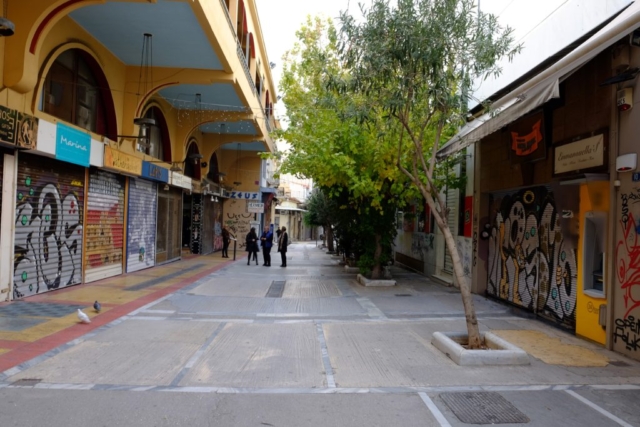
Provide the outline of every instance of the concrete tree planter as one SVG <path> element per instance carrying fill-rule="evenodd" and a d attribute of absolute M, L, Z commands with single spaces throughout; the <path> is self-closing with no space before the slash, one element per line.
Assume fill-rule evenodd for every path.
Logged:
<path fill-rule="evenodd" d="M 347 264 L 346 266 L 345 264 L 345 272 L 350 273 L 359 273 L 359 271 L 360 271 L 358 267 L 351 266 Z"/>
<path fill-rule="evenodd" d="M 487 349 L 475 350 L 469 350 L 463 347 L 468 341 L 467 333 L 463 332 L 434 332 L 432 340 L 432 344 L 456 363 L 463 366 L 514 365 L 528 365 L 530 362 L 528 354 L 520 348 L 489 332 L 480 334 Z"/>
<path fill-rule="evenodd" d="M 357 281 L 362 285 L 368 287 L 389 287 L 397 285 L 395 280 L 375 280 L 369 279 L 361 274 L 357 274 Z"/>

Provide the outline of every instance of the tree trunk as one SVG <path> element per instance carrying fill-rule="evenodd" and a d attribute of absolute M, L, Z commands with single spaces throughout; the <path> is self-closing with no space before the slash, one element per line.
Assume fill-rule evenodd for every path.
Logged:
<path fill-rule="evenodd" d="M 332 229 L 330 224 L 328 224 L 324 227 L 326 228 L 325 236 L 327 240 L 327 247 L 330 252 L 332 252 L 335 250 L 334 247 L 334 238 Z"/>
<path fill-rule="evenodd" d="M 380 260 L 382 254 L 381 235 L 379 234 L 375 234 L 375 249 L 373 258 L 374 264 L 372 270 L 372 275 L 371 280 L 379 280 L 382 276 L 382 268 Z"/>
<path fill-rule="evenodd" d="M 482 347 L 482 340 L 480 337 L 480 330 L 478 326 L 478 319 L 476 316 L 476 310 L 473 304 L 473 299 L 471 296 L 471 285 L 465 276 L 455 240 L 447 223 L 440 218 L 439 225 L 441 220 L 444 226 L 441 226 L 440 229 L 444 235 L 444 240 L 451 255 L 451 260 L 453 263 L 453 274 L 460 287 L 460 295 L 462 295 L 462 304 L 464 307 L 464 313 L 467 324 L 467 333 L 469 337 L 469 349 Z"/>

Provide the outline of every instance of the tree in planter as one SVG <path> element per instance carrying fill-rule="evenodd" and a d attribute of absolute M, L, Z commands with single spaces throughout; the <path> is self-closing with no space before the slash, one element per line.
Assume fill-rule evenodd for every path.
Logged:
<path fill-rule="evenodd" d="M 337 208 L 334 202 L 327 197 L 325 193 L 319 188 L 315 188 L 307 200 L 307 211 L 304 216 L 305 224 L 309 226 L 323 226 L 325 237 L 329 251 L 334 251 L 334 246 L 333 223 L 335 214 L 334 213 Z"/>
<path fill-rule="evenodd" d="M 393 213 L 405 200 L 397 195 L 406 193 L 403 183 L 407 180 L 394 165 L 396 153 L 395 141 L 379 133 L 375 127 L 363 125 L 360 112 L 368 110 L 362 103 L 367 102 L 366 97 L 344 97 L 329 88 L 327 84 L 333 76 L 346 77 L 337 55 L 337 34 L 330 20 L 314 19 L 309 18 L 297 34 L 299 41 L 285 58 L 280 88 L 286 108 L 287 128 L 276 135 L 289 142 L 291 148 L 281 165 L 281 172 L 305 176 L 313 179 L 329 199 L 340 200 L 340 209 L 347 209 L 349 214 L 359 215 L 355 220 L 358 225 L 376 215 L 377 226 L 369 229 L 372 234 L 372 249 L 370 265 L 373 279 L 382 276 L 382 264 L 386 253 L 390 252 L 389 230 L 394 231 Z M 358 242 L 363 242 L 363 236 L 359 236 Z M 391 216 L 391 221 L 383 222 Z"/>
<path fill-rule="evenodd" d="M 443 181 L 436 160 L 436 153 L 446 139 L 466 118 L 474 80 L 493 74 L 499 74 L 498 60 L 506 55 L 510 58 L 519 51 L 520 46 L 513 46 L 512 30 L 499 27 L 496 16 L 476 11 L 473 0 L 397 0 L 395 7 L 387 0 L 373 0 L 369 10 L 361 9 L 365 21 L 359 22 L 347 13 L 341 13 L 340 57 L 349 74 L 332 82 L 331 86 L 348 96 L 366 97 L 369 111 L 362 115 L 364 121 L 376 122 L 380 132 L 394 137 L 397 144 L 397 156 L 395 162 L 400 170 L 420 192 L 427 202 L 444 237 L 453 262 L 455 280 L 461 292 L 465 313 L 470 348 L 479 348 L 482 344 L 469 284 L 464 273 L 453 235 L 447 224 L 447 208 L 441 196 Z"/>

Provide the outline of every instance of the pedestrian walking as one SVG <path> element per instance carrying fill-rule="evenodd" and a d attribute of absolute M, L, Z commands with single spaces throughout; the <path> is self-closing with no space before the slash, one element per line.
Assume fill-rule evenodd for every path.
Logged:
<path fill-rule="evenodd" d="M 278 242 L 278 252 L 280 252 L 281 256 L 282 263 L 280 267 L 286 267 L 286 257 L 288 241 L 288 235 L 286 231 L 286 227 L 282 226 L 281 231 Z"/>
<path fill-rule="evenodd" d="M 222 232 L 222 238 L 223 242 L 222 255 L 223 258 L 229 258 L 228 253 L 228 249 L 230 242 L 230 234 L 226 227 L 224 226 L 223 225 Z"/>
<path fill-rule="evenodd" d="M 246 237 L 246 249 L 248 253 L 248 258 L 247 265 L 251 265 L 249 264 L 253 258 L 258 266 L 258 258 L 257 254 L 259 251 L 258 242 L 258 238 L 254 227 L 252 227 L 250 231 Z"/>
<path fill-rule="evenodd" d="M 271 257 L 270 253 L 273 243 L 273 234 L 271 231 L 269 226 L 266 226 L 262 234 L 260 239 L 263 253 L 264 261 L 263 266 L 271 266 Z"/>

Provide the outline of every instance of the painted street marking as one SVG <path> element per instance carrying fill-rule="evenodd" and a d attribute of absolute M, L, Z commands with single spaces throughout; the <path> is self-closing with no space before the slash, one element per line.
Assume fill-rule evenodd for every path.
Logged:
<path fill-rule="evenodd" d="M 569 394 L 575 398 L 608 418 L 620 425 L 624 427 L 633 427 L 632 425 L 617 417 L 579 394 L 572 390 L 564 390 Z"/>
<path fill-rule="evenodd" d="M 445 417 L 432 400 L 427 394 L 423 392 L 419 392 L 418 394 L 421 398 L 427 407 L 439 423 L 441 427 L 451 427 L 450 423 L 449 423 Z"/>
<path fill-rule="evenodd" d="M 157 310 L 149 309 L 142 312 L 145 314 L 173 314 L 177 311 L 173 310 Z"/>
<path fill-rule="evenodd" d="M 362 297 L 360 298 L 356 298 L 356 300 L 360 305 L 367 313 L 371 318 L 379 319 L 383 320 L 387 320 L 386 315 L 368 298 Z"/>
<path fill-rule="evenodd" d="M 320 344 L 322 355 L 322 359 L 324 367 L 327 383 L 327 388 L 336 388 L 336 385 L 327 346 L 322 324 L 318 323 L 317 325 L 316 323 L 317 337 Z"/>

